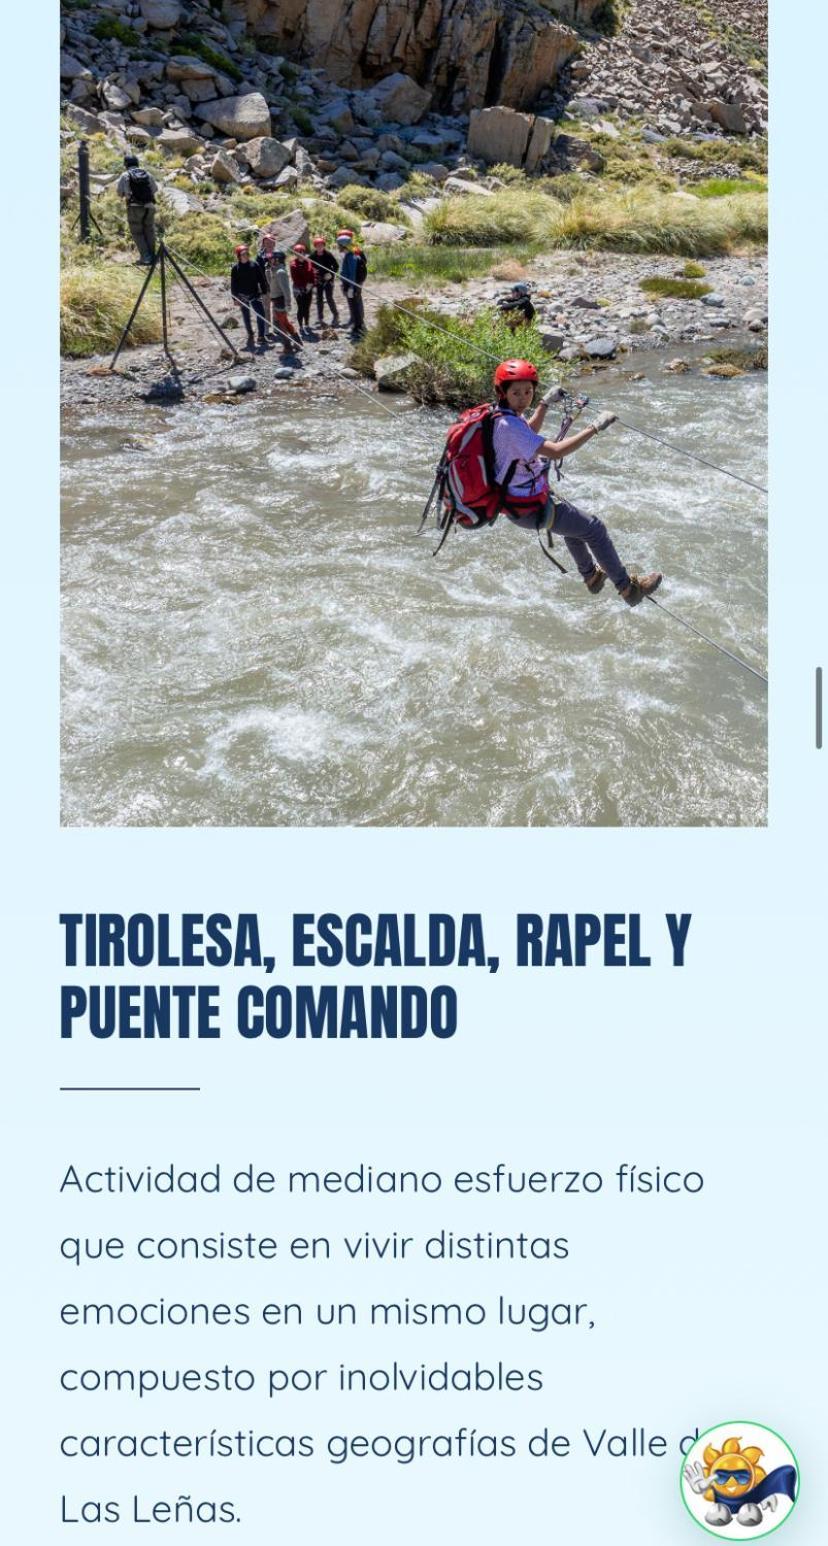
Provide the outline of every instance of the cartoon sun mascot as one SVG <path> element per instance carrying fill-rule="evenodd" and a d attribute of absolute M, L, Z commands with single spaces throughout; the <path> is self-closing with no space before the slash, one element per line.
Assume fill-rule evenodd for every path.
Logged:
<path fill-rule="evenodd" d="M 703 1462 L 685 1468 L 685 1478 L 690 1489 L 711 1503 L 712 1507 L 704 1516 L 706 1524 L 724 1528 L 734 1522 L 746 1527 L 755 1527 L 763 1522 L 763 1510 L 776 1511 L 779 1495 L 795 1500 L 797 1475 L 793 1465 L 779 1466 L 768 1475 L 758 1463 L 764 1452 L 755 1446 L 743 1447 L 740 1437 L 727 1438 L 720 1450 L 709 1444 L 704 1451 Z"/>

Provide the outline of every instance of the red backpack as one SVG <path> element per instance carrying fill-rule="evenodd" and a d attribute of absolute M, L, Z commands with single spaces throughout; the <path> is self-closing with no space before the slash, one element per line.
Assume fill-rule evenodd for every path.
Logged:
<path fill-rule="evenodd" d="M 442 533 L 438 552 L 454 523 L 469 530 L 493 523 L 503 508 L 520 514 L 544 507 L 545 498 L 535 495 L 527 498 L 505 493 L 519 463 L 518 458 L 509 465 L 502 480 L 498 483 L 495 470 L 494 429 L 496 421 L 513 410 L 490 403 L 484 403 L 467 410 L 450 428 L 431 494 L 422 518 L 420 530 L 424 528 L 431 505 L 437 496 L 442 502 L 443 510 L 437 521 Z"/>
<path fill-rule="evenodd" d="M 503 487 L 495 479 L 494 424 L 504 411 L 490 402 L 469 409 L 452 425 L 448 433 L 442 459 L 443 477 L 440 493 L 454 520 L 468 528 L 480 526 L 497 518 L 502 503 Z M 507 484 L 515 468 L 510 468 L 503 485 Z"/>

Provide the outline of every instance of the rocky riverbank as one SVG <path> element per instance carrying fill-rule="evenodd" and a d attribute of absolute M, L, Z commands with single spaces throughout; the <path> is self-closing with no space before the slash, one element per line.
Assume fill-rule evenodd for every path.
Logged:
<path fill-rule="evenodd" d="M 609 364 L 634 370 L 637 351 L 664 350 L 665 366 L 685 350 L 698 356 L 738 337 L 764 342 L 767 319 L 767 264 L 763 255 L 708 260 L 703 264 L 706 295 L 696 299 L 656 296 L 641 289 L 641 281 L 681 279 L 684 264 L 673 259 L 592 253 L 554 252 L 524 266 L 508 264 L 509 277 L 474 280 L 418 292 L 433 307 L 449 315 L 470 317 L 491 306 L 520 272 L 529 282 L 541 332 L 550 350 L 549 374 L 554 375 L 558 358 L 571 376 Z M 296 363 L 285 360 L 277 339 L 265 352 L 251 355 L 241 349 L 243 335 L 224 280 L 193 278 L 196 287 L 241 354 L 234 362 L 178 284 L 173 288 L 170 306 L 170 347 L 188 396 L 241 398 L 250 390 L 295 396 L 307 392 L 334 394 L 360 381 L 351 363 L 352 348 L 343 329 L 317 328 Z M 168 374 L 160 345 L 124 350 L 115 373 L 108 371 L 108 358 L 62 362 L 61 391 L 63 407 L 113 406 L 155 399 Z M 411 301 L 417 290 L 402 280 L 370 279 L 365 296 L 369 326 L 383 304 Z"/>

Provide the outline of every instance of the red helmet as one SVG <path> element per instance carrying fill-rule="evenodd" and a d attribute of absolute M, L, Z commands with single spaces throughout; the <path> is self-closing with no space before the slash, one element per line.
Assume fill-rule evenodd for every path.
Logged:
<path fill-rule="evenodd" d="M 493 380 L 495 387 L 499 390 L 503 390 L 513 383 L 527 381 L 537 385 L 539 379 L 537 369 L 528 359 L 510 359 L 501 363 L 494 373 Z"/>
<path fill-rule="evenodd" d="M 307 248 L 305 244 L 299 242 L 294 245 L 293 251 L 298 254 L 304 254 L 307 252 Z"/>
<path fill-rule="evenodd" d="M 313 237 L 312 242 L 314 246 L 320 245 L 325 246 L 325 237 L 322 235 L 317 235 Z"/>

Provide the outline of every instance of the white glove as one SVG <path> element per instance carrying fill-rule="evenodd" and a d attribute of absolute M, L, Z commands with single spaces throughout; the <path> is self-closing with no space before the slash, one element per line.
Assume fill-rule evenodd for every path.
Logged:
<path fill-rule="evenodd" d="M 545 406 L 549 406 L 553 403 L 563 400 L 565 393 L 563 388 L 559 385 L 553 385 L 544 393 L 541 399 L 541 403 Z"/>
<path fill-rule="evenodd" d="M 685 1480 L 693 1492 L 700 1495 L 708 1489 L 710 1483 L 702 1465 L 698 1462 L 693 1466 L 686 1466 L 684 1472 Z"/>
<path fill-rule="evenodd" d="M 613 424 L 616 420 L 617 416 L 610 412 L 604 412 L 594 421 L 591 426 L 596 433 L 599 433 Z"/>

